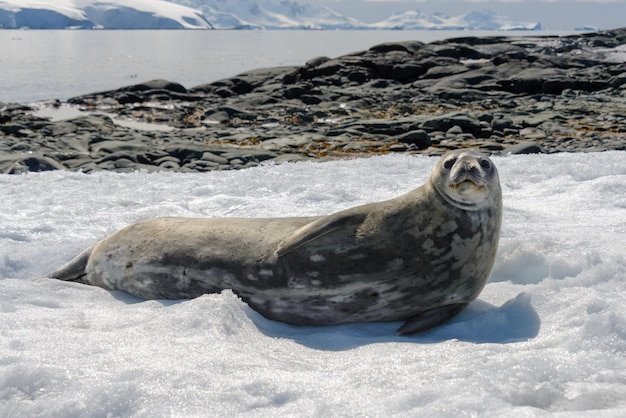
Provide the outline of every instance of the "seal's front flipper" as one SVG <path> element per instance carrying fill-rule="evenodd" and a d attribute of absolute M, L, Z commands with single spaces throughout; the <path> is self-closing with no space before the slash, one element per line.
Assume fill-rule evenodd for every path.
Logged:
<path fill-rule="evenodd" d="M 355 227 L 355 234 L 357 228 L 363 221 L 368 214 L 364 212 L 356 212 L 349 210 L 323 217 L 312 222 L 299 229 L 280 243 L 275 253 L 277 257 L 281 256 L 299 248 L 321 237 L 340 230 L 351 227 Z"/>
<path fill-rule="evenodd" d="M 467 306 L 467 303 L 463 303 L 459 304 L 452 304 L 430 310 L 422 313 L 405 321 L 405 322 L 396 332 L 397 335 L 410 335 L 424 331 L 446 322 L 455 316 Z"/>
<path fill-rule="evenodd" d="M 91 246 L 62 267 L 48 275 L 49 278 L 52 278 L 67 281 L 74 281 L 82 283 L 86 283 L 82 279 L 86 274 L 85 268 L 93 249 L 93 246 Z"/>

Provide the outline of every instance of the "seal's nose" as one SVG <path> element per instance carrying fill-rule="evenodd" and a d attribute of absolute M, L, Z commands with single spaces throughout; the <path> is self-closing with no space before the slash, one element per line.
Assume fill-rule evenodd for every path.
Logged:
<path fill-rule="evenodd" d="M 467 174 L 468 173 L 472 171 L 475 167 L 472 162 L 472 158 L 462 157 L 457 163 L 456 171 L 457 175 Z"/>

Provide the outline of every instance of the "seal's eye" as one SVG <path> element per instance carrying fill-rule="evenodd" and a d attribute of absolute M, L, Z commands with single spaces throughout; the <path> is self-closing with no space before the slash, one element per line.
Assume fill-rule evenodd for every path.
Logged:
<path fill-rule="evenodd" d="M 485 159 L 481 159 L 480 161 L 480 165 L 483 169 L 488 170 L 491 166 L 490 162 L 489 161 Z"/>
<path fill-rule="evenodd" d="M 452 158 L 446 161 L 445 161 L 443 165 L 445 169 L 451 169 L 454 165 L 456 161 L 456 158 Z"/>

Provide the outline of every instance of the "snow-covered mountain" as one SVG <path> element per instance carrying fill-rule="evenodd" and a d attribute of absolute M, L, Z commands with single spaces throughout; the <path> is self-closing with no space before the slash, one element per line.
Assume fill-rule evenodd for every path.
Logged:
<path fill-rule="evenodd" d="M 58 0 L 54 1 L 36 0 L 0 0 L 0 28 L 10 29 L 19 28 L 48 29 L 79 28 L 90 28 L 94 27 L 93 22 L 88 21 L 84 12 L 76 7 L 71 0 Z"/>
<path fill-rule="evenodd" d="M 177 3 L 200 9 L 216 28 L 243 28 L 266 29 L 367 29 L 368 25 L 356 19 L 342 15 L 328 8 L 289 0 L 171 0 Z"/>
<path fill-rule="evenodd" d="M 62 0 L 0 0 L 0 28 L 64 29 L 69 28 L 92 29 L 96 28 L 111 29 L 209 29 L 213 28 L 228 29 L 390 29 L 405 30 L 444 29 L 465 30 L 541 30 L 541 23 L 518 22 L 492 12 L 475 12 L 453 17 L 440 13 L 428 14 L 417 11 L 409 11 L 393 15 L 378 23 L 367 24 L 353 18 L 339 14 L 329 8 L 290 0 Z"/>
<path fill-rule="evenodd" d="M 289 0 L 172 0 L 172 1 L 202 10 L 206 17 L 218 28 L 252 28 L 275 29 L 295 28 L 308 29 L 391 29 L 414 30 L 444 29 L 457 30 L 540 30 L 542 25 L 537 22 L 519 22 L 493 12 L 473 12 L 458 16 L 450 16 L 440 13 L 428 14 L 418 11 L 409 11 L 393 15 L 379 23 L 367 24 L 356 19 L 341 15 L 328 8 Z"/>
<path fill-rule="evenodd" d="M 542 25 L 538 22 L 519 22 L 491 11 L 473 12 L 467 14 L 456 16 L 449 16 L 442 13 L 428 14 L 415 10 L 394 14 L 382 21 L 371 25 L 373 28 L 382 29 L 407 30 L 540 30 Z"/>
<path fill-rule="evenodd" d="M 19 28 L 44 29 L 60 29 L 71 28 L 90 29 L 94 28 L 113 29 L 208 29 L 212 27 L 199 10 L 162 0 L 0 0 L 0 28 L 12 29 Z"/>

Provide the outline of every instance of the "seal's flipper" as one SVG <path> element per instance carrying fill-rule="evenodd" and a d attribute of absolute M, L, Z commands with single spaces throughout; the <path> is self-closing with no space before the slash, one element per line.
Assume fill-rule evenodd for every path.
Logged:
<path fill-rule="evenodd" d="M 469 304 L 466 303 L 448 305 L 427 311 L 415 317 L 408 319 L 396 332 L 397 335 L 410 335 L 424 331 L 448 321 L 455 316 Z"/>
<path fill-rule="evenodd" d="M 52 278 L 67 281 L 74 281 L 82 283 L 86 283 L 82 279 L 86 274 L 85 269 L 94 246 L 91 246 L 62 267 L 48 275 L 49 278 Z"/>
<path fill-rule="evenodd" d="M 275 253 L 277 257 L 279 257 L 303 246 L 310 242 L 330 233 L 352 226 L 360 225 L 366 217 L 368 213 L 350 211 L 346 211 L 323 217 L 308 224 L 297 230 L 291 235 L 280 242 Z"/>

